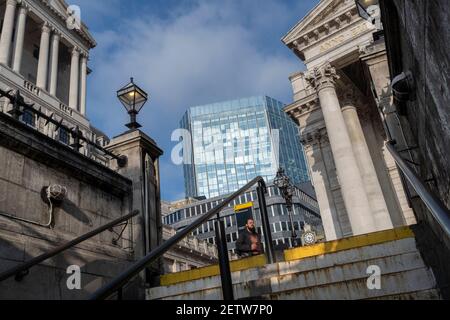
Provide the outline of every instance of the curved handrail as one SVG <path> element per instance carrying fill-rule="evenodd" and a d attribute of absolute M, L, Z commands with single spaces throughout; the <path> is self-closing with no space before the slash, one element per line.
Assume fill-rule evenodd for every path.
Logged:
<path fill-rule="evenodd" d="M 394 147 L 395 142 L 391 141 L 392 142 L 387 143 L 387 148 L 390 152 L 398 166 L 417 193 L 421 199 L 427 207 L 436 221 L 446 233 L 450 237 L 450 210 L 444 205 L 442 201 L 435 196 L 426 186 L 414 171 L 407 165 L 406 161 L 402 158 L 398 152 Z"/>
<path fill-rule="evenodd" d="M 169 250 L 174 245 L 184 238 L 195 229 L 207 221 L 213 216 L 220 213 L 221 210 L 237 197 L 243 193 L 252 186 L 257 183 L 263 186 L 264 190 L 266 186 L 264 180 L 261 176 L 258 176 L 228 197 L 222 202 L 205 214 L 200 217 L 188 226 L 183 229 L 175 235 L 149 253 L 141 259 L 136 262 L 120 274 L 109 283 L 99 289 L 91 295 L 90 300 L 96 300 L 105 299 L 115 292 L 120 290 L 127 282 L 136 276 L 148 265 L 153 262 Z"/>
<path fill-rule="evenodd" d="M 121 222 L 123 222 L 139 214 L 138 210 L 133 211 L 133 212 L 112 221 L 79 237 L 64 244 L 59 246 L 48 252 L 38 256 L 22 264 L 0 273 L 0 282 L 7 279 L 12 276 L 16 275 L 16 280 L 21 280 L 27 273 L 30 268 L 60 253 L 65 250 L 70 248 L 104 231 L 113 227 Z"/>

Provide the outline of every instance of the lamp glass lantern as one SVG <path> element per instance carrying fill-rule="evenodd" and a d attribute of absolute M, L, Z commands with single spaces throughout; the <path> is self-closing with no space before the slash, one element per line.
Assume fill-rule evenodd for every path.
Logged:
<path fill-rule="evenodd" d="M 130 123 L 126 124 L 127 127 L 131 129 L 136 129 L 142 126 L 136 121 L 136 117 L 144 105 L 148 100 L 148 94 L 138 86 L 134 82 L 132 77 L 130 83 L 126 85 L 122 88 L 117 91 L 117 96 L 120 101 L 127 111 L 130 116 Z"/>

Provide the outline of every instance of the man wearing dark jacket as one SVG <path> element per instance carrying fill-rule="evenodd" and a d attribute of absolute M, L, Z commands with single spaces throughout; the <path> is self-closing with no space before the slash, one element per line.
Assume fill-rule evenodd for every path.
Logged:
<path fill-rule="evenodd" d="M 261 244 L 260 235 L 256 231 L 253 218 L 248 218 L 245 227 L 245 229 L 239 233 L 239 238 L 236 243 L 236 247 L 238 255 L 245 257 L 249 256 L 258 255 L 262 253 L 262 248 Z"/>

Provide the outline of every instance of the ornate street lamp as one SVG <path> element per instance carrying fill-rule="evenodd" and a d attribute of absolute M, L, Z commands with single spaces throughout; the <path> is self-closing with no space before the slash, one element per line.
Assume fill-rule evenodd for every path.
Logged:
<path fill-rule="evenodd" d="M 130 129 L 136 129 L 142 126 L 136 121 L 136 117 L 139 112 L 147 101 L 148 99 L 148 94 L 139 87 L 133 82 L 133 78 L 130 79 L 131 82 L 122 88 L 117 91 L 117 96 L 118 98 L 125 108 L 130 116 L 130 123 L 125 125 Z"/>
<path fill-rule="evenodd" d="M 290 220 L 291 230 L 291 239 L 293 247 L 297 247 L 298 243 L 297 235 L 295 231 L 293 218 L 292 213 L 293 206 L 292 199 L 295 190 L 293 186 L 290 181 L 289 177 L 285 176 L 284 169 L 280 168 L 279 169 L 274 180 L 274 184 L 280 189 L 282 197 L 283 197 L 286 203 L 286 207 L 287 207 Z"/>

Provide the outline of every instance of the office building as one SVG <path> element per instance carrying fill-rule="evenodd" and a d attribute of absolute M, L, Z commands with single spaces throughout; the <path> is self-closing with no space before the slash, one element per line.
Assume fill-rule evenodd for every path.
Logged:
<path fill-rule="evenodd" d="M 261 176 L 267 181 L 273 180 L 278 168 L 283 167 L 293 183 L 297 185 L 309 180 L 309 177 L 297 126 L 282 110 L 285 104 L 266 96 L 259 96 L 218 103 L 192 107 L 187 110 L 180 123 L 181 128 L 188 130 L 191 138 L 191 144 L 187 144 L 188 161 L 184 163 L 185 190 L 187 197 L 194 197 L 203 196 L 210 198 L 228 194 L 238 189 L 257 176 Z"/>

